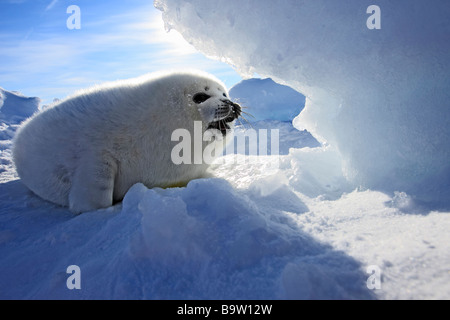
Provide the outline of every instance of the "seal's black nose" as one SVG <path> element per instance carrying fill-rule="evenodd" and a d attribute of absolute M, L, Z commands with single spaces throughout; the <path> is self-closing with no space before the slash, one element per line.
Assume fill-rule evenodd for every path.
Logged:
<path fill-rule="evenodd" d="M 232 109 L 233 113 L 235 116 L 235 118 L 237 118 L 241 115 L 242 111 L 242 109 L 240 105 L 236 103 L 233 103 L 232 101 Z"/>
<path fill-rule="evenodd" d="M 228 121 L 231 121 L 238 118 L 241 114 L 242 113 L 242 109 L 240 105 L 228 99 L 222 99 L 221 101 L 231 108 L 231 113 L 233 114 L 229 115 L 233 118 L 232 119 Z"/>

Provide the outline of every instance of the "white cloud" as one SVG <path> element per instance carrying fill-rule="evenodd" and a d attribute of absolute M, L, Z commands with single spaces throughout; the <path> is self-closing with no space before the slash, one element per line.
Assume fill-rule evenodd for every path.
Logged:
<path fill-rule="evenodd" d="M 160 12 L 155 12 L 141 8 L 138 10 L 133 11 L 109 17 L 107 19 L 93 22 L 84 25 L 83 28 L 88 28 L 92 27 L 99 28 L 100 26 L 109 31 L 104 34 L 92 35 L 92 40 L 98 43 L 108 44 L 126 43 L 132 42 L 158 46 L 164 50 L 164 55 L 173 55 L 177 56 L 198 53 L 198 51 L 192 46 L 175 30 L 168 32 L 165 31 L 164 24 Z M 114 20 L 114 24 L 110 23 Z"/>
<path fill-rule="evenodd" d="M 180 34 L 174 30 L 166 33 L 160 11 L 152 10 L 151 4 L 120 14 L 83 22 L 81 31 L 62 30 L 55 34 L 47 33 L 43 34 L 35 31 L 31 37 L 10 33 L 0 32 L 0 61 L 4 62 L 1 72 L 1 78 L 6 79 L 10 89 L 20 89 L 25 92 L 25 86 L 31 89 L 26 93 L 37 95 L 50 102 L 54 97 L 62 97 L 76 89 L 88 86 L 102 81 L 133 77 L 148 72 L 165 69 L 186 68 L 197 68 L 212 72 L 218 69 L 225 72 L 217 62 L 206 59 L 184 40 Z M 56 4 L 55 0 L 47 6 L 48 10 Z"/>
<path fill-rule="evenodd" d="M 51 9 L 59 0 L 52 0 L 46 8 L 45 11 L 47 11 Z"/>

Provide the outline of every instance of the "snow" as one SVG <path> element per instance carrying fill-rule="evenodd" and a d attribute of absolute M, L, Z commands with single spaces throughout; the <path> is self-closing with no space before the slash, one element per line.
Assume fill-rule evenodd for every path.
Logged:
<path fill-rule="evenodd" d="M 178 30 L 186 40 L 206 55 L 220 59 L 232 65 L 244 76 L 251 77 L 255 73 L 291 87 L 306 96 L 306 107 L 294 121 L 296 128 L 306 129 L 323 143 L 332 145 L 342 160 L 344 174 L 354 187 L 360 186 L 391 193 L 404 191 L 417 201 L 432 208 L 448 210 L 450 203 L 450 133 L 448 103 L 450 97 L 449 82 L 450 62 L 448 58 L 450 27 L 448 22 L 450 7 L 445 0 L 434 1 L 432 5 L 423 0 L 401 1 L 380 0 L 375 3 L 381 10 L 381 29 L 368 29 L 366 23 L 370 16 L 366 11 L 373 3 L 358 0 L 338 1 L 331 0 L 274 2 L 269 0 L 236 1 L 222 0 L 207 3 L 201 0 L 184 1 L 178 0 L 155 0 L 155 6 L 162 11 L 166 28 Z"/>
<path fill-rule="evenodd" d="M 292 122 L 288 122 L 275 120 L 261 120 L 254 122 L 252 121 L 248 124 L 244 121 L 234 129 L 234 137 L 233 153 L 238 153 L 248 155 L 263 155 L 264 151 L 259 150 L 259 142 L 261 141 L 266 147 L 266 154 L 269 155 L 274 153 L 271 148 L 272 144 L 272 134 L 277 129 L 279 142 L 278 154 L 283 155 L 288 155 L 291 148 L 306 148 L 304 147 L 314 148 L 320 146 L 319 142 L 308 132 L 305 130 L 300 131 L 293 127 Z M 253 150 L 250 146 L 250 138 L 255 136 L 258 142 Z M 266 133 L 265 138 L 261 137 L 261 132 Z"/>
<path fill-rule="evenodd" d="M 149 189 L 141 184 L 133 185 L 121 203 L 106 209 L 75 215 L 34 195 L 18 180 L 11 157 L 12 140 L 20 122 L 37 110 L 36 100 L 3 89 L 0 113 L 0 299 L 450 299 L 450 213 L 445 205 L 448 193 L 448 129 L 442 126 L 448 119 L 446 96 L 448 62 L 442 60 L 448 41 L 436 41 L 448 35 L 448 23 L 442 22 L 449 9 L 439 2 L 431 9 L 420 1 L 397 2 L 378 1 L 384 17 L 381 30 L 365 30 L 365 9 L 370 3 L 349 0 L 344 4 L 333 1 L 286 1 L 282 7 L 267 1 L 219 1 L 211 2 L 166 0 L 155 2 L 163 11 L 166 24 L 177 29 L 200 50 L 234 64 L 243 73 L 258 73 L 289 85 L 307 96 L 305 108 L 294 121 L 297 130 L 288 122 L 270 118 L 252 123 L 254 129 L 280 129 L 280 156 L 235 152 L 221 157 L 211 168 L 213 178 L 193 180 L 185 188 Z M 66 287 L 68 266 L 80 266 L 81 290 Z M 236 128 L 236 136 L 244 135 L 249 126 L 244 124 Z M 371 289 L 368 283 L 378 279 L 381 289 Z M 261 94 L 256 86 L 248 94 Z M 374 278 L 373 270 L 379 270 L 382 274 Z M 309 133 L 320 139 L 320 145 Z"/>
<path fill-rule="evenodd" d="M 228 154 L 212 167 L 215 178 L 192 180 L 186 188 L 153 189 L 137 184 L 130 189 L 122 203 L 106 209 L 75 215 L 32 194 L 17 178 L 11 160 L 10 150 L 16 126 L 2 119 L 2 160 L 7 162 L 0 174 L 0 299 L 437 299 L 450 297 L 449 282 L 450 241 L 447 230 L 450 226 L 449 213 L 420 211 L 403 192 L 392 197 L 376 191 L 353 190 L 342 177 L 339 160 L 321 154 L 331 152 L 331 147 L 323 148 L 298 145 L 283 156 Z M 66 285 L 68 277 L 67 268 L 73 265 L 79 266 L 81 273 L 81 290 L 69 290 Z M 370 275 L 366 268 L 375 265 L 382 269 L 381 290 L 369 290 L 366 284 Z M 285 122 L 257 121 L 258 126 L 269 128 L 284 128 Z M 288 149 L 293 141 L 280 134 L 281 149 Z M 23 97 L 16 106 L 18 112 L 31 101 Z M 247 161 L 253 157 L 260 161 Z M 348 191 L 342 195 L 343 187 Z"/>
<path fill-rule="evenodd" d="M 40 99 L 35 97 L 26 97 L 18 92 L 7 91 L 0 87 L 0 182 L 7 181 L 12 178 L 17 177 L 13 169 L 11 149 L 12 145 L 12 138 L 20 123 L 38 111 Z"/>
<path fill-rule="evenodd" d="M 4 90 L 0 86 L 0 120 L 6 120 L 11 123 L 18 123 L 23 120 L 29 117 L 38 110 L 40 99 L 35 97 L 30 98 L 26 97 L 21 94 L 17 92 L 12 92 Z"/>
<path fill-rule="evenodd" d="M 250 79 L 244 80 L 232 87 L 229 91 L 230 97 L 246 108 L 244 111 L 252 115 L 248 117 L 244 114 L 249 120 L 256 121 L 269 119 L 283 121 L 292 121 L 300 112 L 303 108 L 305 103 L 305 97 L 300 93 L 289 87 L 278 84 L 268 77 L 267 79 Z"/>
<path fill-rule="evenodd" d="M 261 155 L 262 151 L 259 150 L 259 141 L 265 139 L 265 146 L 267 146 L 267 154 L 274 154 L 271 149 L 272 143 L 272 134 L 273 130 L 278 130 L 279 146 L 278 154 L 283 155 L 289 154 L 289 148 L 302 148 L 307 147 L 314 148 L 321 145 L 307 130 L 298 130 L 292 125 L 292 121 L 304 107 L 305 99 L 303 95 L 289 87 L 278 84 L 269 78 L 265 79 L 257 79 L 255 78 L 242 81 L 231 88 L 229 91 L 230 98 L 238 102 L 244 109 L 243 119 L 238 120 L 238 125 L 234 133 L 235 137 L 233 152 L 249 155 Z M 255 150 L 251 150 L 249 140 L 252 136 L 254 132 L 257 141 Z M 267 134 L 266 138 L 259 136 L 262 131 Z"/>

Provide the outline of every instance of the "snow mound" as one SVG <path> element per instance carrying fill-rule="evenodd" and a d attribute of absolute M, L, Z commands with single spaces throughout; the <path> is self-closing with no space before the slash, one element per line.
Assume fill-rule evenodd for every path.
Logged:
<path fill-rule="evenodd" d="M 437 208 L 450 208 L 450 130 L 448 109 L 450 98 L 450 59 L 448 59 L 450 26 L 448 22 L 450 7 L 446 1 L 435 1 L 432 6 L 424 0 L 376 1 L 381 10 L 381 29 L 370 30 L 365 23 L 370 16 L 366 11 L 370 3 L 353 0 L 343 2 L 330 0 L 276 2 L 268 0 L 253 0 L 249 1 L 225 0 L 207 2 L 200 0 L 154 0 L 155 6 L 163 12 L 163 17 L 167 29 L 175 28 L 195 47 L 209 56 L 218 58 L 231 64 L 244 76 L 251 77 L 255 72 L 264 77 L 270 77 L 279 83 L 288 85 L 307 96 L 305 110 L 293 121 L 296 127 L 306 129 L 322 142 L 332 145 L 341 161 L 343 175 L 354 185 L 389 192 L 407 192 L 413 199 Z"/>
<path fill-rule="evenodd" d="M 6 91 L 0 87 L 0 175 L 0 183 L 11 179 L 17 177 L 17 175 L 13 169 L 12 154 L 11 155 L 12 143 L 12 139 L 21 122 L 28 118 L 38 110 L 40 101 L 40 98 L 32 98 L 26 97 L 17 92 Z"/>
<path fill-rule="evenodd" d="M 0 88 L 0 121 L 11 123 L 19 123 L 32 115 L 39 109 L 40 99 L 35 97 L 26 97 L 21 94 L 17 92 L 11 92 Z"/>
<path fill-rule="evenodd" d="M 20 198 L 26 210 L 11 212 L 0 210 L 0 221 L 10 227 L 0 233 L 2 263 L 0 267 L 0 286 L 9 289 L 0 291 L 1 299 L 20 298 L 37 299 L 41 298 L 142 299 L 331 299 L 369 299 L 375 297 L 365 286 L 366 275 L 358 262 L 345 254 L 315 240 L 303 232 L 294 221 L 295 216 L 303 214 L 308 208 L 284 183 L 273 184 L 268 190 L 267 185 L 272 178 L 268 177 L 254 182 L 247 191 L 238 191 L 223 179 L 205 179 L 192 181 L 186 188 L 162 189 L 148 189 L 140 183 L 132 187 L 122 203 L 114 207 L 73 217 L 69 212 L 31 196 L 19 182 L 15 181 L 0 185 L 3 210 L 12 202 L 9 192 Z M 78 265 L 82 273 L 81 290 L 68 290 L 65 285 L 67 277 L 66 268 L 70 265 Z M 284 200 L 275 206 L 273 197 L 280 199 Z"/>
<path fill-rule="evenodd" d="M 268 155 L 274 155 L 277 151 L 279 155 L 288 155 L 291 148 L 312 148 L 319 147 L 320 143 L 308 132 L 305 130 L 300 131 L 293 126 L 291 122 L 284 122 L 276 120 L 260 120 L 262 121 L 251 122 L 250 124 L 244 123 L 235 127 L 234 132 L 234 142 L 233 149 L 234 153 L 249 155 L 265 155 L 264 152 Z M 276 140 L 278 138 L 278 151 L 272 149 L 272 135 L 274 130 L 277 130 Z M 266 147 L 266 150 L 262 151 L 259 149 L 260 143 Z"/>
<path fill-rule="evenodd" d="M 292 121 L 300 112 L 304 108 L 305 102 L 305 97 L 290 87 L 278 84 L 268 77 L 267 79 L 252 79 L 244 80 L 232 87 L 229 91 L 230 97 L 246 108 L 244 111 L 250 113 L 253 117 L 243 114 L 247 119 L 256 121 L 268 119 L 282 121 Z"/>
<path fill-rule="evenodd" d="M 242 81 L 231 88 L 229 92 L 231 98 L 236 101 L 244 107 L 244 119 L 240 118 L 234 131 L 234 153 L 238 153 L 248 155 L 260 155 L 265 152 L 272 155 L 277 151 L 272 149 L 272 134 L 273 130 L 277 130 L 276 139 L 279 139 L 278 154 L 283 155 L 289 154 L 289 148 L 295 148 L 316 147 L 321 146 L 311 134 L 305 130 L 300 131 L 292 126 L 292 121 L 304 107 L 305 97 L 301 94 L 289 87 L 278 84 L 271 79 L 257 79 L 255 78 Z M 261 142 L 268 149 L 261 152 L 260 147 Z"/>

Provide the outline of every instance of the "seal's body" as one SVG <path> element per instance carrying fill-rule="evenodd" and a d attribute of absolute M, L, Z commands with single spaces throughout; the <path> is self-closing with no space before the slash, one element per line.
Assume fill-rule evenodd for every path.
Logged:
<path fill-rule="evenodd" d="M 175 129 L 184 129 L 193 134 L 194 121 L 202 121 L 202 131 L 212 130 L 221 135 L 226 135 L 235 119 L 240 115 L 240 107 L 229 100 L 225 86 L 211 75 L 196 72 L 149 74 L 135 79 L 114 82 L 84 90 L 54 105 L 25 122 L 15 136 L 13 155 L 18 174 L 25 185 L 42 198 L 61 205 L 70 207 L 71 211 L 78 213 L 111 206 L 115 201 L 120 201 L 133 184 L 140 182 L 149 187 L 168 187 L 182 185 L 193 179 L 204 176 L 208 164 L 175 164 L 170 157 L 175 143 L 170 139 Z"/>

